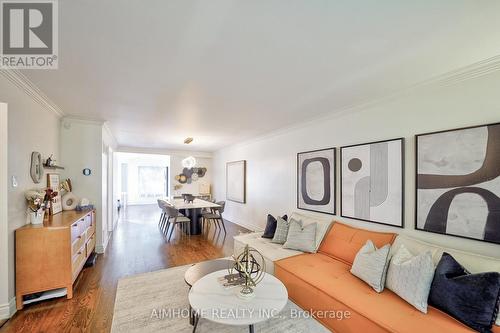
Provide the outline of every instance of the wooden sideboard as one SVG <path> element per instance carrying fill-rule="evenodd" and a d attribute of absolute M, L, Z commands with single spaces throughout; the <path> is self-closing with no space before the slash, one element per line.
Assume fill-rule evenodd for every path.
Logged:
<path fill-rule="evenodd" d="M 67 298 L 71 299 L 73 295 L 73 284 L 83 267 L 87 259 L 94 250 L 96 241 L 95 228 L 95 210 L 79 212 L 75 211 L 64 211 L 51 217 L 41 225 L 25 225 L 15 231 L 16 265 L 16 305 L 18 310 L 23 309 L 23 296 L 30 294 L 61 288 L 67 288 Z"/>

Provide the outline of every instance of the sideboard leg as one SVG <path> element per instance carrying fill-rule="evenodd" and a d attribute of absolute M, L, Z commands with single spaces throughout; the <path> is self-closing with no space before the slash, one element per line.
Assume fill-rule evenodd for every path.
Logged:
<path fill-rule="evenodd" d="M 73 297 L 73 289 L 72 285 L 68 285 L 70 286 L 67 286 L 67 299 L 72 299 Z"/>

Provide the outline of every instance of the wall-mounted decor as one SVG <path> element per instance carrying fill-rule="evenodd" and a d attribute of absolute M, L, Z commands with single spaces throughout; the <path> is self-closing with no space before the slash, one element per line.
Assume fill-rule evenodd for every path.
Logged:
<path fill-rule="evenodd" d="M 42 158 L 40 153 L 38 152 L 32 152 L 31 158 L 30 175 L 34 183 L 39 184 L 42 177 L 43 173 L 43 171 Z"/>
<path fill-rule="evenodd" d="M 500 123 L 416 135 L 416 229 L 426 231 L 496 243 L 500 243 Z"/>
<path fill-rule="evenodd" d="M 230 162 L 226 163 L 226 196 L 227 200 L 229 200 L 241 203 L 246 203 L 246 160 Z"/>
<path fill-rule="evenodd" d="M 183 168 L 183 172 L 180 174 L 175 176 L 175 178 L 179 183 L 184 184 L 190 184 L 194 181 L 196 181 L 200 178 L 204 177 L 207 171 L 207 168 L 203 167 L 198 167 L 194 168 Z"/>
<path fill-rule="evenodd" d="M 403 227 L 404 222 L 404 138 L 341 147 L 340 151 L 341 167 L 341 216 L 371 222 L 385 224 L 398 227 Z"/>
<path fill-rule="evenodd" d="M 335 177 L 336 171 L 336 148 L 324 149 L 306 152 L 297 153 L 297 208 L 329 214 L 336 215 L 336 195 L 335 191 L 336 185 L 336 181 Z"/>
<path fill-rule="evenodd" d="M 50 205 L 50 214 L 53 215 L 62 212 L 62 200 L 60 192 L 60 179 L 59 174 L 47 174 L 47 187 L 57 194 L 56 196 L 52 198 Z"/>

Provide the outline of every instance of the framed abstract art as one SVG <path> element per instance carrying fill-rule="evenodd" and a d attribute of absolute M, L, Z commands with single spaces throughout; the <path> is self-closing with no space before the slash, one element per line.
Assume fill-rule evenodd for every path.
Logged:
<path fill-rule="evenodd" d="M 431 232 L 473 239 L 500 244 L 500 123 L 470 127 L 416 135 L 416 229 Z"/>
<path fill-rule="evenodd" d="M 404 227 L 404 138 L 340 147 L 341 173 L 341 216 L 354 219 L 400 227 Z"/>
<path fill-rule="evenodd" d="M 246 203 L 246 160 L 240 160 L 242 161 L 226 162 L 226 196 L 227 200 L 228 200 L 240 203 Z"/>
<path fill-rule="evenodd" d="M 305 210 L 314 211 L 333 215 L 336 214 L 336 197 L 335 195 L 336 181 L 335 177 L 336 173 L 336 148 L 328 148 L 319 150 L 297 153 L 297 208 Z"/>

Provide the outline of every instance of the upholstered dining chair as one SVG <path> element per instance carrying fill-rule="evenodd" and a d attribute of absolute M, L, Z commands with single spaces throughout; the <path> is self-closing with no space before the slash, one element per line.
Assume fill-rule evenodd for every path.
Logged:
<path fill-rule="evenodd" d="M 171 238 L 175 227 L 177 225 L 187 224 L 186 227 L 188 231 L 189 236 L 190 234 L 190 228 L 189 223 L 190 225 L 191 220 L 183 215 L 175 208 L 173 206 L 167 205 L 165 208 L 166 215 L 166 219 L 165 236 L 166 234 L 167 236 L 169 227 L 171 226 L 170 233 L 168 237 L 167 241 L 170 241 Z"/>
<path fill-rule="evenodd" d="M 163 226 L 165 222 L 166 216 L 166 212 L 164 208 L 168 203 L 167 201 L 160 199 L 157 200 L 158 206 L 161 210 L 161 213 L 160 218 L 158 224 L 159 228 L 163 231 Z"/>
<path fill-rule="evenodd" d="M 204 213 L 202 214 L 203 220 L 203 222 L 208 221 L 208 223 L 213 220 L 214 225 L 216 228 L 220 228 L 220 222 L 222 225 L 222 227 L 225 233 L 227 233 L 222 214 L 224 212 L 225 206 L 225 201 L 220 201 L 215 203 L 221 207 L 215 207 L 211 209 L 211 212 Z"/>

